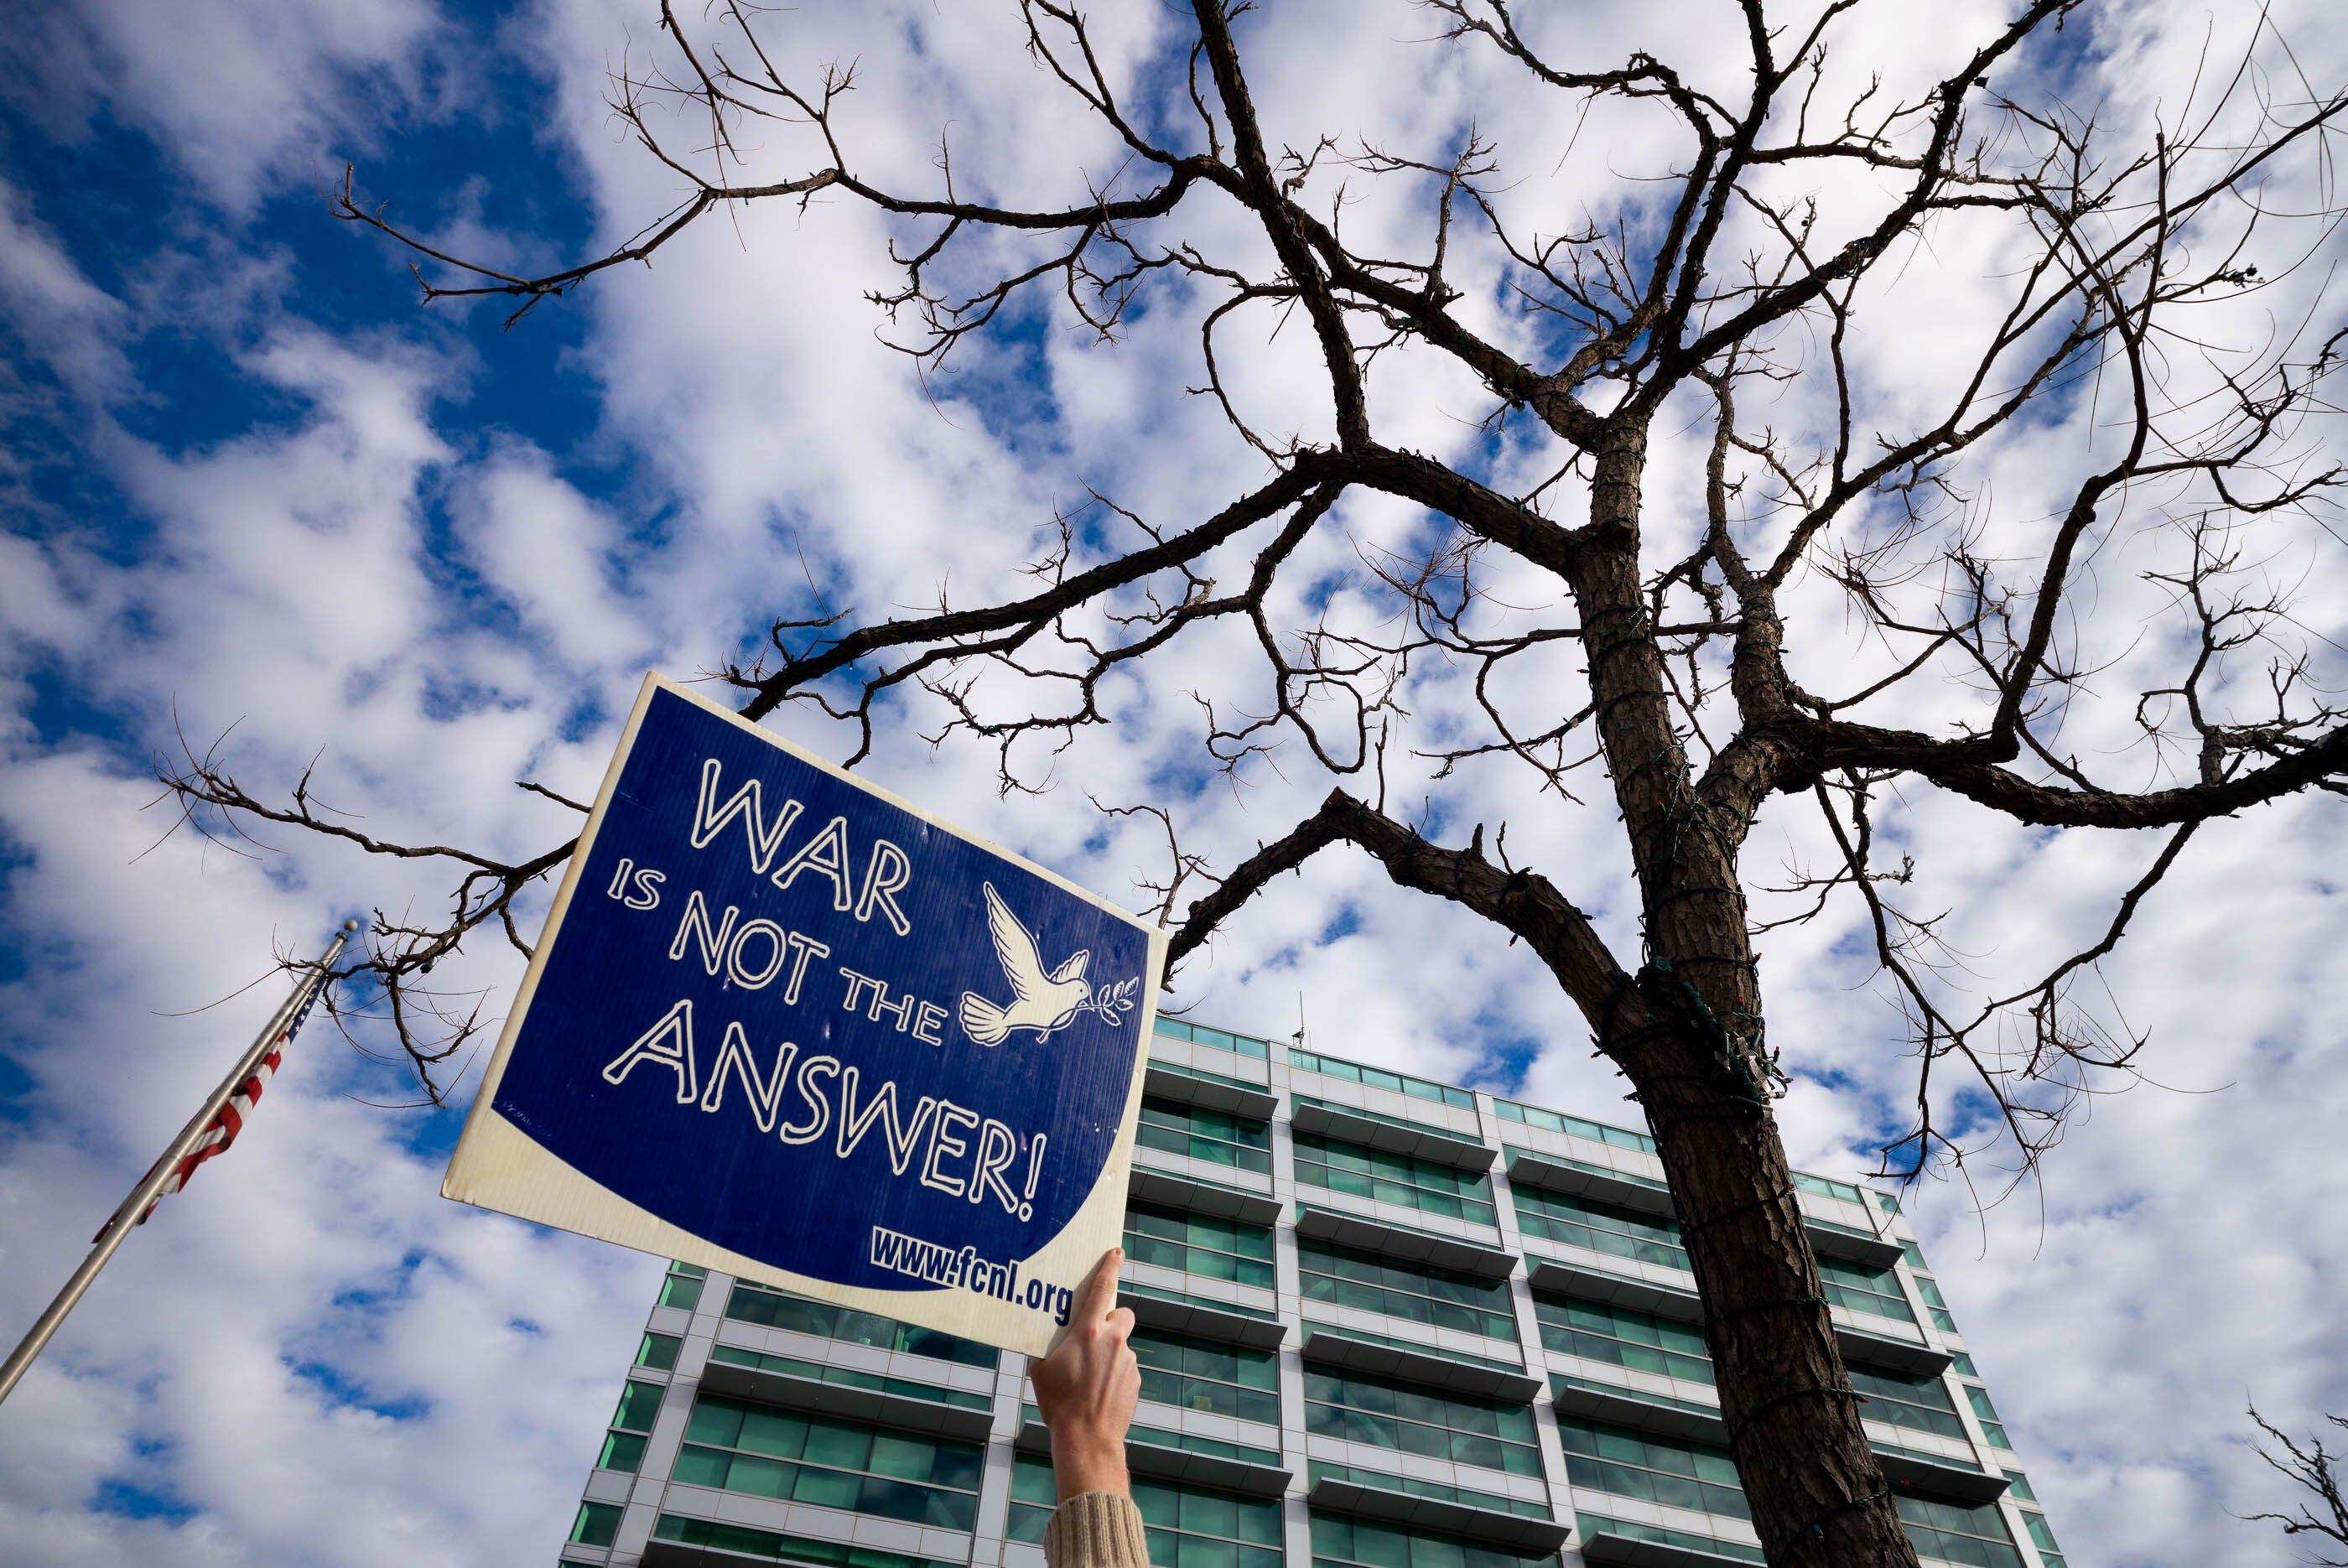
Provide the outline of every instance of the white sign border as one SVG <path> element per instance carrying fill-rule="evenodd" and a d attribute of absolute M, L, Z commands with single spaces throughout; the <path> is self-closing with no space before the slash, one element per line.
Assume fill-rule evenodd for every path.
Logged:
<path fill-rule="evenodd" d="M 1033 1355 L 1044 1355 L 1061 1331 L 1050 1315 L 960 1287 L 880 1291 L 803 1276 L 710 1243 L 611 1191 L 544 1148 L 493 1108 L 503 1073 L 651 701 L 656 693 L 667 692 L 954 837 L 1011 862 L 1144 933 L 1148 942 L 1138 1040 L 1124 1111 L 1099 1181 L 1066 1224 L 1039 1252 L 1020 1261 L 1022 1276 L 1074 1287 L 1121 1235 L 1132 1152 L 1169 934 L 1055 873 L 843 769 L 654 671 L 646 675 L 538 941 L 443 1181 L 443 1197 L 808 1295 Z"/>

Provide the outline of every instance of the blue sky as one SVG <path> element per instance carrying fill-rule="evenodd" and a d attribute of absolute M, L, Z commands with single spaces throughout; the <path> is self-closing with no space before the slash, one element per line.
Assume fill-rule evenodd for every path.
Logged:
<path fill-rule="evenodd" d="M 603 108 L 606 67 L 654 41 L 644 6 L 605 3 L 474 12 L 428 0 L 194 0 L 162 14 L 120 0 L 27 23 L 32 68 L 0 90 L 0 1321 L 27 1322 L 86 1237 L 266 1007 L 266 985 L 204 1012 L 350 914 L 436 908 L 453 879 L 274 835 L 258 858 L 165 830 L 149 769 L 179 732 L 225 752 L 255 793 L 283 792 L 316 756 L 321 797 L 386 836 L 535 854 L 570 822 L 516 779 L 590 794 L 641 672 L 708 669 L 816 598 L 860 613 L 1000 591 L 1093 485 L 1163 526 L 1189 522 L 1262 480 L 1262 464 L 1197 397 L 1196 299 L 1162 295 L 1112 350 L 1039 306 L 925 384 L 874 335 L 886 226 L 846 201 L 750 211 L 503 331 L 498 307 L 419 309 L 402 256 L 326 210 L 346 158 L 393 217 L 506 263 L 550 266 L 633 230 L 675 195 Z M 551 1554 L 654 1286 L 648 1260 L 444 1203 L 436 1188 L 459 1113 L 382 1111 L 410 1086 L 314 1021 L 248 1136 L 144 1230 L 0 1421 L 0 1533 L 28 1563 L 492 1563 Z M 2245 1393 L 2288 1420 L 2348 1407 L 2337 1128 L 2347 1113 L 2336 804 L 2311 799 L 2209 829 L 2107 972 L 2113 1004 L 2154 1035 L 2150 1087 L 2093 1106 L 2034 1188 L 1978 1214 L 1962 1183 L 1926 1184 L 1910 1205 L 2073 1563 L 2283 1563 L 2283 1547 L 2227 1517 L 2274 1499 L 2240 1442 Z M 1200 1016 L 1284 1037 L 1302 996 L 1319 1047 L 1622 1120 L 1635 1115 L 1538 968 L 1466 918 L 1339 861 L 1275 888 L 1183 983 Z M 1052 793 L 1000 798 L 985 747 L 924 743 L 939 712 L 911 697 L 884 724 L 872 776 L 1116 896 L 1158 868 L 1156 830 L 1084 802 L 1166 799 L 1222 865 L 1309 808 L 1329 779 L 1289 753 L 1231 783 L 1200 767 L 1196 692 L 1228 708 L 1263 699 L 1244 640 L 1210 637 L 1110 692 L 1117 721 L 1050 765 Z M 1440 148 L 1472 118 L 1500 141 L 1522 213 L 1620 212 L 1621 174 L 1669 158 L 1652 125 L 1603 117 L 1575 138 L 1508 76 L 1427 44 L 1416 12 L 1277 5 L 1250 46 L 1275 137 L 1334 127 Z M 873 170 L 917 184 L 950 122 L 959 178 L 1042 201 L 1115 166 L 1097 130 L 1040 79 L 999 7 L 813 7 L 778 18 L 794 60 L 862 59 L 850 118 Z M 1903 1122 L 1915 1082 L 1852 908 L 1765 944 L 1772 1034 L 1800 1078 L 1783 1116 L 1797 1163 L 1855 1176 Z M 1925 791 L 1886 816 L 1984 987 L 2102 922 L 2144 852 L 2125 839 L 2031 835 Z M 2034 69 L 2127 129 L 2184 92 L 2203 11 L 2140 0 L 2104 6 Z M 1627 944 L 1629 898 L 1610 810 L 1559 810 L 1509 776 L 1473 770 L 1427 800 L 1432 831 L 1495 821 Z M 1913 294 L 1855 355 L 1882 407 L 1954 360 L 2002 266 L 1994 237 L 1952 227 L 1901 272 Z M 1375 387 L 1385 438 L 1528 480 L 1546 454 L 1530 431 L 1479 436 L 1482 390 L 1453 367 L 1406 359 Z M 1369 614 L 1363 554 L 1425 539 L 1427 521 L 1389 502 L 1351 499 L 1298 562 L 1291 614 Z M 1981 516 L 2021 547 L 2095 431 L 2073 399 L 1993 456 Z M 1251 417 L 1311 438 L 1326 401 L 1293 335 L 1229 346 L 1234 385 Z M 2146 537 L 2116 533 L 2096 562 L 2096 617 L 2079 635 L 2119 660 L 2154 655 Z M 1900 79 L 2000 7 L 1964 0 L 1923 35 L 1893 5 L 1861 10 L 1849 57 Z M 1591 7 L 1574 48 L 1711 47 L 1710 0 Z M 1163 83 L 1165 12 L 1150 6 L 1112 23 L 1111 68 Z M 1817 830 L 1773 805 L 1746 860 L 1756 884 L 1818 851 Z M 1659 437 L 1653 511 L 1667 538 L 1698 449 L 1682 427 Z M 2348 71 L 2312 1 L 2276 11 L 2311 74 Z M 1431 669 L 1412 688 L 1427 735 L 1473 724 L 1462 681 Z M 2276 555 L 2321 610 L 2348 592 L 2338 559 L 2297 541 Z M 506 994 L 519 960 L 485 941 L 450 965 L 449 985 Z M 2087 754 L 2129 758 L 2126 697 L 2065 732 Z M 1408 247 L 1416 209 L 1365 198 L 1346 222 Z M 1826 631 L 1801 653 L 1827 678 L 1878 655 Z M 1555 586 L 1500 565 L 1488 581 L 1512 603 L 1552 603 Z M 836 756 L 854 740 L 801 712 L 776 727 Z M 1203 209 L 1201 241 L 1252 255 L 1230 212 Z M 1126 535 L 1093 508 L 1078 544 L 1098 553 Z M 806 150 L 779 129 L 753 157 L 788 169 Z"/>

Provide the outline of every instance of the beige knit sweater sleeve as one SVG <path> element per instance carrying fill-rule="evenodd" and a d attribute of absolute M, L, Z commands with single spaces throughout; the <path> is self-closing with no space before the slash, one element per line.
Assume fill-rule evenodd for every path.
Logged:
<path fill-rule="evenodd" d="M 1098 1491 L 1079 1494 L 1061 1503 L 1047 1525 L 1044 1544 L 1048 1568 L 1148 1568 L 1143 1522 L 1138 1509 L 1128 1496 L 1117 1492 Z"/>

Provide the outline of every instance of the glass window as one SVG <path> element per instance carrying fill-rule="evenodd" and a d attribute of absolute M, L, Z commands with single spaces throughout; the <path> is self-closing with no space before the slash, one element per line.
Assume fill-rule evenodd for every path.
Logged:
<path fill-rule="evenodd" d="M 1282 1568 L 1281 1505 L 1277 1500 L 1251 1498 L 1148 1477 L 1134 1477 L 1130 1491 L 1143 1520 L 1151 1568 Z M 1022 1453 L 1014 1459 L 1006 1533 L 1009 1540 L 1040 1545 L 1057 1496 L 1049 1461 Z"/>
<path fill-rule="evenodd" d="M 2012 1452 L 2012 1446 L 2000 1419 L 1985 1390 L 1976 1386 L 1964 1385 L 1965 1391 L 1972 1407 L 1982 1428 L 1984 1436 L 1992 1445 Z"/>
<path fill-rule="evenodd" d="M 1794 1172 L 1791 1177 L 1792 1184 L 1797 1189 L 1813 1194 L 1855 1204 L 1863 1204 L 1861 1191 L 1854 1185 L 1801 1172 Z"/>
<path fill-rule="evenodd" d="M 1733 1560 L 1758 1563 L 1766 1561 L 1760 1548 L 1750 1543 L 1731 1542 L 1702 1534 L 1578 1511 L 1575 1524 L 1584 1541 L 1601 1533 L 1619 1536 L 1628 1540 L 1654 1542 Z"/>
<path fill-rule="evenodd" d="M 642 1336 L 634 1365 L 653 1370 L 665 1371 L 674 1369 L 683 1341 L 677 1336 L 648 1332 Z"/>
<path fill-rule="evenodd" d="M 1517 1336 L 1508 1282 L 1483 1279 L 1427 1265 L 1402 1263 L 1313 1239 L 1298 1238 L 1298 1257 L 1303 1300 L 1358 1308 L 1437 1326 L 1453 1328 L 1515 1343 Z"/>
<path fill-rule="evenodd" d="M 2023 1560 L 1994 1502 L 1971 1505 L 1903 1492 L 1896 1497 L 1896 1506 L 1907 1535 L 1921 1555 L 1978 1568 L 2024 1568 Z"/>
<path fill-rule="evenodd" d="M 1927 1277 L 1918 1277 L 1915 1282 L 1920 1294 L 1925 1301 L 1935 1326 L 1945 1332 L 1958 1333 L 1953 1318 L 1935 1282 Z"/>
<path fill-rule="evenodd" d="M 1136 1329 L 1128 1341 L 1141 1365 L 1142 1398 L 1165 1404 L 1278 1426 L 1280 1416 L 1276 1357 L 1271 1351 L 1189 1338 L 1153 1329 Z"/>
<path fill-rule="evenodd" d="M 655 1539 L 715 1549 L 747 1557 L 826 1568 L 960 1568 L 960 1564 L 952 1564 L 840 1541 L 807 1539 L 712 1521 L 662 1514 L 657 1520 L 653 1533 Z"/>
<path fill-rule="evenodd" d="M 1355 1326 L 1339 1326 L 1309 1314 L 1302 1319 L 1308 1339 L 1314 1334 L 1328 1334 L 1342 1338 L 1386 1346 L 1419 1356 L 1457 1364 L 1518 1374 L 1525 1369 L 1520 1353 L 1503 1360 L 1499 1356 L 1477 1356 L 1435 1341 L 1424 1335 L 1399 1336 L 1378 1333 Z"/>
<path fill-rule="evenodd" d="M 1525 1568 L 1524 1560 L 1515 1554 L 1429 1532 L 1409 1531 L 1391 1524 L 1315 1511 L 1311 1517 L 1311 1538 L 1314 1568 Z"/>
<path fill-rule="evenodd" d="M 1542 1474 L 1530 1406 L 1507 1406 L 1463 1396 L 1446 1396 L 1408 1384 L 1307 1367 L 1304 1375 L 1306 1431 L 1367 1444 L 1424 1458 L 1473 1465 L 1506 1473 L 1538 1477 Z"/>
<path fill-rule="evenodd" d="M 713 1346 L 708 1359 L 713 1362 L 747 1367 L 798 1378 L 842 1387 L 865 1388 L 973 1409 L 990 1409 L 993 1401 L 988 1396 L 916 1380 L 861 1371 L 848 1367 L 827 1366 L 794 1357 L 749 1350 L 738 1346 L 721 1344 Z"/>
<path fill-rule="evenodd" d="M 1500 1119 L 1651 1154 L 1657 1152 L 1653 1138 L 1645 1134 L 1508 1100 L 1496 1100 L 1496 1108 Z"/>
<path fill-rule="evenodd" d="M 1137 1203 L 1128 1206 L 1123 1241 L 1132 1261 L 1179 1269 L 1184 1272 L 1271 1289 L 1275 1284 L 1272 1230 L 1219 1217 L 1193 1214 L 1169 1208 Z"/>
<path fill-rule="evenodd" d="M 623 1511 L 617 1505 L 590 1501 L 582 1503 L 568 1540 L 572 1542 L 596 1547 L 609 1547 L 614 1539 Z"/>
<path fill-rule="evenodd" d="M 967 1532 L 974 1527 L 983 1449 L 975 1445 L 929 1436 L 879 1431 L 868 1426 L 824 1416 L 796 1416 L 705 1394 L 697 1400 L 672 1480 L 743 1493 L 867 1513 L 902 1522 Z"/>
<path fill-rule="evenodd" d="M 1615 1305 L 1536 1296 L 1535 1305 L 1544 1346 L 1551 1351 L 1710 1385 L 1715 1375 L 1701 1330 L 1694 1325 L 1662 1318 Z"/>
<path fill-rule="evenodd" d="M 612 1431 L 607 1433 L 596 1461 L 596 1468 L 629 1473 L 633 1473 L 640 1468 L 648 1439 L 644 1434 Z"/>
<path fill-rule="evenodd" d="M 664 1386 L 631 1380 L 627 1383 L 614 1416 L 610 1424 L 613 1429 L 634 1431 L 650 1431 L 664 1393 Z"/>
<path fill-rule="evenodd" d="M 1750 1517 L 1733 1461 L 1725 1450 L 1704 1445 L 1671 1440 L 1580 1419 L 1560 1418 L 1559 1429 L 1570 1482 L 1577 1487 L 1739 1519 Z"/>
<path fill-rule="evenodd" d="M 1826 1298 L 1849 1311 L 1912 1323 L 1916 1319 L 1898 1283 L 1895 1267 L 1878 1268 L 1840 1259 L 1819 1257 L 1817 1261 Z"/>
<path fill-rule="evenodd" d="M 1270 1124 L 1212 1109 L 1146 1096 L 1141 1108 L 1136 1140 L 1140 1145 L 1180 1156 L 1258 1173 L 1270 1173 Z"/>
<path fill-rule="evenodd" d="M 1909 1377 L 1896 1373 L 1853 1366 L 1847 1367 L 1853 1388 L 1866 1398 L 1860 1410 L 1862 1418 L 1964 1441 L 1966 1434 L 1947 1386 L 1937 1377 Z"/>
<path fill-rule="evenodd" d="M 2029 1502 L 2036 1502 L 2035 1497 L 2024 1472 L 2003 1471 L 2009 1483 L 2009 1491 L 2018 1500 Z"/>
<path fill-rule="evenodd" d="M 691 1310 L 697 1306 L 707 1271 L 696 1265 L 673 1262 L 669 1266 L 659 1297 L 659 1305 Z"/>
<path fill-rule="evenodd" d="M 1292 1067 L 1345 1081 L 1349 1081 L 1457 1108 L 1474 1109 L 1474 1095 L 1466 1089 L 1293 1047 L 1288 1057 Z"/>
<path fill-rule="evenodd" d="M 1422 1468 L 1415 1468 L 1409 1476 L 1395 1475 L 1356 1466 L 1313 1460 L 1308 1464 L 1308 1485 L 1317 1485 L 1323 1478 L 1351 1483 L 1375 1490 L 1443 1501 L 1485 1511 L 1517 1514 L 1521 1517 L 1548 1520 L 1553 1517 L 1545 1503 L 1464 1487 L 1431 1478 Z"/>
<path fill-rule="evenodd" d="M 1296 1182 L 1486 1225 L 1498 1224 L 1488 1181 L 1485 1175 L 1307 1132 L 1293 1134 L 1294 1172 Z"/>
<path fill-rule="evenodd" d="M 626 1383 L 596 1462 L 598 1468 L 633 1473 L 638 1468 L 664 1390 L 662 1385 L 630 1380 Z"/>
<path fill-rule="evenodd" d="M 1154 1032 L 1169 1037 L 1226 1049 L 1241 1056 L 1262 1060 L 1268 1059 L 1270 1046 L 1262 1039 L 1160 1015 L 1154 1021 Z"/>
<path fill-rule="evenodd" d="M 1671 1220 L 1573 1195 L 1556 1193 L 1529 1187 L 1512 1189 L 1520 1228 L 1529 1236 L 1686 1272 L 1691 1269 L 1676 1223 Z"/>
<path fill-rule="evenodd" d="M 902 1324 L 879 1315 L 814 1302 L 790 1294 L 737 1283 L 728 1299 L 725 1315 L 732 1319 L 976 1367 L 994 1367 L 998 1357 L 993 1347 L 932 1330 Z"/>

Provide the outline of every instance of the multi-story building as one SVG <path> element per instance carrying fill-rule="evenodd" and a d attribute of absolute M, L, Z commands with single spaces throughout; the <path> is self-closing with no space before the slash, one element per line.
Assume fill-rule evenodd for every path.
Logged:
<path fill-rule="evenodd" d="M 1640 1132 L 1171 1018 L 1153 1040 L 1128 1220 L 1122 1301 L 1135 1310 L 1144 1389 L 1128 1453 L 1156 1568 L 1521 1568 L 1522 1563 L 1699 1565 L 1762 1561 L 1725 1440 L 1691 1278 L 1652 1140 Z M 679 1264 L 668 1271 L 561 1561 L 655 1568 L 780 1562 L 822 1568 L 1037 1568 L 1055 1487 L 1022 1357 Z M 1921 1253 L 1891 1194 L 1807 1174 L 1795 1178 L 1868 1429 L 1922 1558 L 1982 1568 L 2063 1568 L 2063 1559 Z"/>

